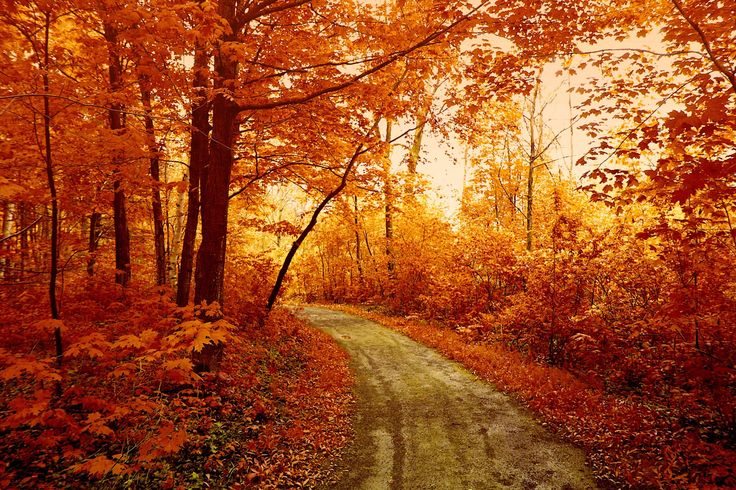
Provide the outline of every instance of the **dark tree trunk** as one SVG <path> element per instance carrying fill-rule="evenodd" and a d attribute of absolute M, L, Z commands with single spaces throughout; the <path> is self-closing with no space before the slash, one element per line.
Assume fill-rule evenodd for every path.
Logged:
<path fill-rule="evenodd" d="M 228 211 L 228 194 L 233 158 L 231 147 L 236 133 L 236 123 L 237 109 L 224 97 L 218 95 L 213 104 L 213 132 L 210 146 L 209 167 L 202 175 L 204 185 L 201 205 L 202 239 L 198 252 L 195 282 L 195 304 L 205 301 L 209 304 L 216 301 L 223 307 L 224 268 L 225 260 Z"/>
<path fill-rule="evenodd" d="M 151 95 L 148 78 L 142 74 L 139 78 L 139 85 L 141 93 L 141 99 L 145 115 L 145 127 L 148 138 L 150 169 L 150 175 L 153 181 L 152 194 L 152 210 L 154 230 L 154 243 L 156 262 L 156 284 L 160 286 L 166 285 L 167 281 L 166 270 L 166 247 L 164 229 L 164 223 L 159 184 L 160 184 L 160 164 L 159 149 L 156 143 L 156 139 L 154 122 L 152 116 Z"/>
<path fill-rule="evenodd" d="M 48 71 L 49 63 L 49 55 L 50 13 L 46 12 L 45 16 L 43 73 L 42 77 L 44 90 L 43 104 L 44 108 L 44 134 L 45 160 L 48 185 L 51 197 L 51 248 L 49 290 L 49 296 L 51 315 L 55 320 L 60 318 L 56 294 L 56 286 L 58 269 L 59 215 L 57 193 L 53 166 L 51 142 L 51 119 L 49 94 L 50 90 Z M 61 367 L 63 354 L 61 327 L 57 325 L 54 329 L 54 340 L 58 367 Z"/>
<path fill-rule="evenodd" d="M 235 40 L 235 34 L 223 36 L 221 46 L 215 57 L 216 88 L 230 92 L 227 97 L 223 92 L 217 94 L 213 100 L 212 123 L 212 136 L 210 141 L 208 162 L 201 170 L 200 181 L 201 197 L 200 208 L 202 224 L 202 239 L 197 255 L 195 275 L 195 304 L 219 304 L 220 309 L 217 314 L 200 312 L 199 317 L 208 322 L 221 317 L 224 304 L 224 279 L 230 179 L 233 161 L 233 146 L 238 129 L 237 120 L 239 109 L 232 99 L 232 93 L 234 82 L 237 76 L 238 64 L 222 47 Z M 193 355 L 193 362 L 197 371 L 215 371 L 223 354 L 224 347 L 223 343 L 211 343 L 204 346 L 201 351 Z M 235 0 L 219 0 L 218 13 L 230 22 L 234 33 L 239 31 L 233 24 L 236 16 Z"/>
<path fill-rule="evenodd" d="M 221 92 L 214 97 L 212 119 L 212 136 L 209 147 L 209 164 L 202 169 L 201 178 L 202 191 L 201 200 L 202 240 L 198 251 L 195 275 L 195 305 L 205 301 L 208 305 L 216 302 L 223 308 L 224 292 L 224 278 L 230 179 L 233 161 L 233 144 L 238 130 L 237 119 L 239 108 L 230 98 Z M 238 63 L 221 50 L 216 54 L 215 67 L 218 81 L 214 87 L 222 90 L 231 91 L 237 74 Z M 220 15 L 227 19 L 234 19 L 234 3 L 226 0 L 220 3 Z M 224 44 L 233 40 L 225 36 Z"/>
<path fill-rule="evenodd" d="M 126 287 L 131 277 L 130 238 L 126 210 L 126 200 L 120 167 L 121 163 L 121 155 L 116 155 L 113 160 L 114 183 L 113 181 L 114 198 L 113 202 L 115 241 L 116 275 L 116 282 Z M 122 87 L 122 65 L 118 49 L 118 41 L 116 29 L 106 22 L 103 27 L 104 31 L 104 36 L 108 44 L 109 64 L 109 78 L 112 95 L 116 96 Z M 113 132 L 120 132 L 125 126 L 123 115 L 123 105 L 116 99 L 110 106 L 108 112 L 110 128 Z"/>
<path fill-rule="evenodd" d="M 131 277 L 130 252 L 130 237 L 128 227 L 126 209 L 126 199 L 120 178 L 116 178 L 113 184 L 114 194 L 114 203 L 113 201 L 114 213 L 115 247 L 116 267 L 116 282 L 124 287 L 127 286 Z"/>
<path fill-rule="evenodd" d="M 207 85 L 207 77 L 205 71 L 209 62 L 209 57 L 203 49 L 196 49 L 193 69 L 194 75 L 193 85 L 195 90 L 191 118 L 192 122 L 191 135 L 188 195 L 186 219 L 177 284 L 177 306 L 184 306 L 188 305 L 194 260 L 195 246 L 200 206 L 201 172 L 208 159 L 208 149 L 210 125 L 209 120 L 210 105 L 207 100 L 204 91 Z"/>

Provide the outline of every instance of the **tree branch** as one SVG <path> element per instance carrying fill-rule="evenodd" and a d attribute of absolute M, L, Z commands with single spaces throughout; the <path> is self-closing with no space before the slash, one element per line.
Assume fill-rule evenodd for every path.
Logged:
<path fill-rule="evenodd" d="M 33 222 L 27 226 L 13 234 L 0 238 L 0 243 L 2 243 L 15 237 L 20 235 L 28 230 L 34 226 L 39 222 L 40 222 L 43 217 L 44 216 L 42 216 L 38 218 Z"/>
<path fill-rule="evenodd" d="M 736 77 L 733 71 L 729 71 L 728 67 L 726 67 L 720 59 L 716 56 L 708 39 L 701 27 L 688 15 L 686 13 L 680 0 L 671 0 L 677 10 L 697 34 L 710 59 L 716 67 L 720 73 L 726 77 L 730 83 L 735 93 L 736 93 Z"/>
<path fill-rule="evenodd" d="M 371 68 L 362 72 L 346 81 L 335 85 L 318 90 L 309 94 L 270 102 L 238 104 L 241 111 L 251 111 L 271 109 L 285 106 L 305 103 L 324 95 L 340 91 L 373 74 L 378 72 L 405 56 L 421 48 L 426 46 L 464 22 L 472 15 L 483 7 L 488 2 L 484 1 L 467 13 L 445 27 L 426 36 L 418 42 L 407 48 L 393 53 L 387 59 Z"/>

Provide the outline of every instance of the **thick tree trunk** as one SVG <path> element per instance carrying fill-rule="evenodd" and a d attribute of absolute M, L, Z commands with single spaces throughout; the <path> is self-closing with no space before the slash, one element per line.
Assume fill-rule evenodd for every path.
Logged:
<path fill-rule="evenodd" d="M 206 69 L 209 63 L 209 57 L 203 49 L 196 49 L 193 69 L 194 75 L 193 83 L 194 91 L 191 119 L 192 120 L 188 193 L 186 223 L 182 242 L 181 257 L 177 283 L 177 305 L 186 306 L 189 301 L 199 215 L 200 207 L 200 191 L 203 191 L 201 173 L 209 157 L 209 152 L 208 148 L 210 127 L 209 120 L 210 105 L 204 92 L 207 85 Z"/>
<path fill-rule="evenodd" d="M 160 181 L 160 164 L 159 149 L 156 143 L 155 126 L 152 116 L 151 93 L 147 77 L 140 75 L 139 80 L 139 86 L 141 94 L 141 99 L 145 114 L 144 122 L 148 140 L 150 168 L 150 175 L 153 181 L 152 192 L 152 210 L 154 230 L 154 244 L 156 263 L 156 284 L 160 286 L 166 285 L 167 281 L 166 270 L 166 250 L 163 215 L 159 185 Z"/>
<path fill-rule="evenodd" d="M 195 305 L 205 301 L 208 305 L 217 302 L 222 309 L 224 301 L 224 275 L 225 263 L 230 179 L 233 161 L 233 146 L 238 129 L 237 118 L 239 109 L 232 97 L 221 92 L 216 95 L 213 101 L 212 124 L 212 135 L 209 147 L 209 163 L 202 169 L 201 178 L 202 190 L 201 201 L 202 239 L 197 256 L 195 276 Z M 232 91 L 238 68 L 238 64 L 224 48 L 234 40 L 234 35 L 223 37 L 215 61 L 216 83 L 215 88 L 225 91 Z M 235 18 L 235 4 L 233 0 L 221 0 L 218 11 L 223 18 L 231 20 Z"/>
<path fill-rule="evenodd" d="M 202 175 L 204 185 L 201 206 L 202 232 L 202 241 L 198 250 L 195 283 L 195 304 L 205 301 L 209 304 L 216 302 L 222 307 L 224 296 L 224 272 L 226 248 L 229 185 L 233 159 L 232 147 L 237 129 L 236 117 L 238 112 L 234 104 L 222 95 L 217 95 L 213 105 L 213 124 L 212 141 L 210 145 L 209 167 Z M 229 60 L 220 63 L 230 64 Z"/>
<path fill-rule="evenodd" d="M 126 209 L 126 199 L 120 178 L 117 177 L 113 184 L 114 194 L 113 206 L 114 210 L 115 252 L 116 262 L 116 282 L 125 288 L 128 284 L 131 276 L 130 251 L 130 237 L 128 227 Z"/>
<path fill-rule="evenodd" d="M 126 200 L 120 167 L 122 158 L 118 155 L 113 158 L 114 183 L 113 181 L 114 198 L 113 202 L 115 242 L 116 274 L 116 282 L 126 287 L 131 277 L 130 244 L 130 237 L 126 209 Z M 118 49 L 118 41 L 116 29 L 106 22 L 103 26 L 105 38 L 108 44 L 109 66 L 108 70 L 111 91 L 114 98 L 122 88 L 122 65 Z M 125 127 L 123 115 L 123 105 L 115 99 L 110 106 L 108 112 L 110 128 L 113 132 L 118 132 Z"/>
<path fill-rule="evenodd" d="M 218 4 L 218 14 L 230 23 L 233 32 L 222 37 L 215 57 L 215 88 L 222 90 L 215 97 L 212 104 L 212 135 L 209 147 L 208 164 L 202 167 L 200 178 L 201 199 L 200 206 L 202 225 L 202 239 L 197 255 L 195 275 L 195 304 L 219 304 L 220 310 L 216 313 L 210 310 L 207 314 L 203 311 L 198 314 L 205 321 L 215 320 L 222 316 L 224 301 L 224 272 L 225 268 L 230 178 L 233 161 L 233 146 L 238 130 L 237 117 L 240 109 L 232 99 L 235 80 L 237 76 L 238 63 L 225 48 L 236 39 L 236 34 L 239 30 L 235 24 L 236 12 L 236 0 L 220 0 Z M 204 345 L 202 351 L 193 355 L 193 361 L 197 371 L 216 371 L 225 346 L 221 343 Z M 227 95 L 222 91 L 229 91 Z"/>

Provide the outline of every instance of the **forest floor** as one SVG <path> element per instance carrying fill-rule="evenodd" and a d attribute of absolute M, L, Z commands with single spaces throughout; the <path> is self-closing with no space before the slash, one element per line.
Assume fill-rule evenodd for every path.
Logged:
<path fill-rule="evenodd" d="M 374 322 L 342 312 L 316 307 L 303 307 L 297 314 L 335 338 L 351 357 L 350 366 L 355 376 L 354 388 L 357 405 L 354 428 L 356 439 L 343 458 L 340 481 L 337 488 L 453 488 L 553 488 L 580 489 L 597 488 L 592 473 L 585 465 L 585 456 L 582 451 L 560 441 L 541 426 L 518 404 L 457 364 L 444 358 L 436 352 Z"/>

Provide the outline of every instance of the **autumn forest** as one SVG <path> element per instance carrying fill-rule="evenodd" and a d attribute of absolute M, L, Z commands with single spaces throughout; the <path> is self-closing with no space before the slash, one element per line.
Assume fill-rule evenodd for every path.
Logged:
<path fill-rule="evenodd" d="M 558 437 L 584 450 L 597 482 L 604 488 L 732 488 L 736 486 L 736 42 L 734 0 L 3 0 L 0 9 L 0 388 L 0 488 L 288 488 L 329 485 L 333 464 L 351 443 L 355 403 L 349 357 L 332 338 L 295 315 L 300 304 L 316 304 L 372 319 L 442 353 L 517 400 Z"/>

